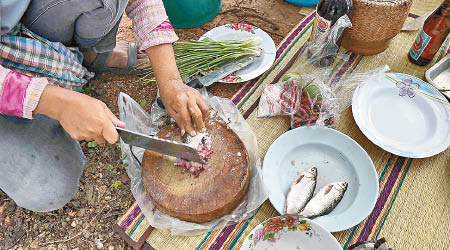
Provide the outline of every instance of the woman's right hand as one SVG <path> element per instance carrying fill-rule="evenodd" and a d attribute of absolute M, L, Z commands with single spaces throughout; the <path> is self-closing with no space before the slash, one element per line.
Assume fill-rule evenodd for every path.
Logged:
<path fill-rule="evenodd" d="M 112 144 L 118 141 L 119 136 L 114 126 L 114 124 L 120 127 L 125 127 L 125 124 L 116 117 L 107 107 L 105 103 L 84 94 L 53 86 L 47 85 L 41 96 L 39 103 L 33 114 L 41 113 L 59 121 L 68 134 L 75 140 L 94 140 L 100 144 L 106 142 Z"/>

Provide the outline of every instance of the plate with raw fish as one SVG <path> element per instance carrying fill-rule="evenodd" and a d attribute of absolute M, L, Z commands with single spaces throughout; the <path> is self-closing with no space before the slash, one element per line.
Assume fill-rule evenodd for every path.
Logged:
<path fill-rule="evenodd" d="M 330 232 L 335 232 L 345 230 L 358 224 L 368 216 L 374 207 L 378 196 L 378 176 L 372 160 L 367 153 L 358 143 L 348 136 L 338 131 L 329 128 L 309 127 L 301 127 L 289 131 L 282 135 L 270 146 L 264 159 L 263 168 L 263 181 L 269 194 L 269 199 L 276 210 L 283 215 L 294 215 L 303 218 L 308 218 L 318 223 Z"/>

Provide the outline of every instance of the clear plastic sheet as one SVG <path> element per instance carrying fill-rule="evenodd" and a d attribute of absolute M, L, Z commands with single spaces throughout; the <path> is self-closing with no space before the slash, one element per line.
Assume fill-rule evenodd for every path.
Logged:
<path fill-rule="evenodd" d="M 270 84 L 266 86 L 261 97 L 257 113 L 257 117 L 264 117 L 268 118 L 274 116 L 292 114 L 299 108 L 300 103 L 301 91 L 303 84 L 303 82 L 301 78 L 294 77 L 294 78 L 288 80 L 280 83 L 274 84 Z"/>
<path fill-rule="evenodd" d="M 286 115 L 291 117 L 291 128 L 296 128 L 302 126 L 316 126 L 337 128 L 341 112 L 350 106 L 354 90 L 363 82 L 369 78 L 380 76 L 389 70 L 389 66 L 385 65 L 369 71 L 361 73 L 354 73 L 349 77 L 336 82 L 326 84 L 323 80 L 319 80 L 322 75 L 303 75 L 292 77 L 288 80 L 266 86 L 260 100 L 258 110 L 258 117 L 265 118 L 281 115 Z"/>
<path fill-rule="evenodd" d="M 223 120 L 228 122 L 228 127 L 231 128 L 242 141 L 248 153 L 251 173 L 248 196 L 232 213 L 216 220 L 203 224 L 199 224 L 183 221 L 169 216 L 156 209 L 150 198 L 146 194 L 143 184 L 141 174 L 141 161 L 144 153 L 143 149 L 132 147 L 133 153 L 131 152 L 130 147 L 121 140 L 121 146 L 124 162 L 128 164 L 126 170 L 131 182 L 131 190 L 139 206 L 149 222 L 153 227 L 161 229 L 169 229 L 173 235 L 195 235 L 203 233 L 211 229 L 218 223 L 236 223 L 245 219 L 254 214 L 256 210 L 267 198 L 267 193 L 264 188 L 262 181 L 261 165 L 256 137 L 251 128 L 233 103 L 229 100 L 209 95 L 204 88 L 202 94 L 210 108 L 218 112 L 218 116 Z M 120 115 L 120 119 L 125 122 L 128 129 L 151 135 L 156 135 L 160 127 L 168 123 L 175 122 L 167 114 L 165 110 L 161 108 L 154 102 L 150 114 L 143 110 L 141 106 L 129 96 L 123 93 L 120 93 L 118 102 Z"/>
<path fill-rule="evenodd" d="M 361 73 L 354 73 L 348 77 L 330 78 L 333 67 L 329 67 L 334 60 L 347 60 L 348 55 L 342 54 L 338 54 L 338 47 L 337 45 L 341 35 L 345 28 L 351 27 L 350 19 L 346 16 L 342 16 L 331 29 L 329 35 L 324 44 L 306 44 L 302 47 L 295 64 L 282 78 L 280 82 L 266 86 L 260 99 L 257 116 L 261 118 L 282 115 L 290 116 L 291 120 L 291 128 L 296 128 L 302 126 L 314 126 L 337 127 L 341 112 L 351 105 L 351 99 L 354 91 L 358 85 L 368 78 L 377 76 L 389 70 L 389 66 L 385 66 Z"/>
<path fill-rule="evenodd" d="M 323 67 L 326 67 L 332 64 L 335 59 L 340 47 L 339 43 L 342 38 L 342 34 L 346 28 L 351 28 L 352 24 L 349 17 L 346 15 L 342 15 L 331 28 L 327 37 L 324 42 L 319 41 L 313 42 L 309 41 L 308 46 L 306 50 L 307 58 L 307 62 L 311 64 Z"/>
<path fill-rule="evenodd" d="M 333 127 L 338 117 L 338 106 L 334 94 L 329 87 L 321 82 L 314 79 L 311 79 L 307 84 L 303 86 L 301 94 L 301 101 L 298 109 L 290 115 L 291 119 L 291 128 L 296 128 L 302 126 L 326 126 Z"/>
<path fill-rule="evenodd" d="M 397 250 L 394 248 L 390 248 L 383 237 L 381 239 L 355 243 L 355 244 L 349 247 L 348 246 L 348 250 Z"/>

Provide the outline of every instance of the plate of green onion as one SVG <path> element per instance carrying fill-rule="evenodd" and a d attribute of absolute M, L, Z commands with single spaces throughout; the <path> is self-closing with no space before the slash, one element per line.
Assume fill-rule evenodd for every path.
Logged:
<path fill-rule="evenodd" d="M 259 55 L 255 61 L 249 65 L 231 75 L 224 78 L 219 82 L 233 83 L 244 82 L 250 80 L 259 76 L 271 67 L 275 60 L 276 48 L 273 40 L 266 32 L 259 28 L 248 24 L 235 23 L 233 24 L 228 24 L 217 27 L 205 33 L 199 40 L 202 41 L 206 39 L 209 39 L 220 42 L 234 42 L 236 47 L 240 47 L 234 56 L 239 56 L 239 54 L 249 53 L 246 55 Z"/>
<path fill-rule="evenodd" d="M 255 61 L 238 71 L 220 80 L 219 82 L 233 83 L 244 82 L 252 79 L 262 74 L 271 67 L 275 59 L 276 50 L 274 42 L 268 34 L 257 27 L 246 24 L 227 24 L 213 29 L 205 33 L 199 40 L 179 41 L 174 43 L 173 47 L 176 63 L 181 76 L 184 82 L 187 82 L 194 77 L 202 76 L 207 74 L 211 71 L 220 68 L 221 65 L 232 62 L 244 57 L 252 56 L 256 56 Z M 145 66 L 146 72 L 140 79 L 145 83 L 156 81 L 151 66 Z"/>

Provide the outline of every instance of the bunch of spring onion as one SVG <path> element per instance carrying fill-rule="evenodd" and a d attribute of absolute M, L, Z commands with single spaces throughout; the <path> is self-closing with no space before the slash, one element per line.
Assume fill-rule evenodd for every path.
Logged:
<path fill-rule="evenodd" d="M 191 77 L 199 75 L 204 75 L 209 71 L 217 69 L 222 64 L 230 62 L 246 56 L 260 56 L 262 49 L 260 45 L 261 39 L 258 37 L 250 37 L 239 40 L 229 40 L 219 41 L 206 38 L 202 40 L 181 41 L 175 43 L 173 47 L 177 66 L 181 76 L 184 81 L 188 81 Z M 141 80 L 145 83 L 156 81 L 151 66 L 145 67 L 146 71 Z"/>

